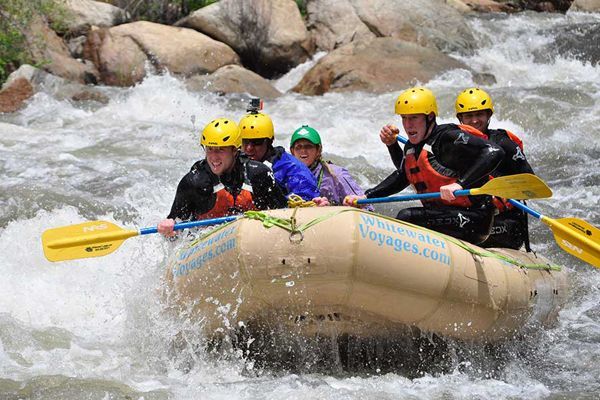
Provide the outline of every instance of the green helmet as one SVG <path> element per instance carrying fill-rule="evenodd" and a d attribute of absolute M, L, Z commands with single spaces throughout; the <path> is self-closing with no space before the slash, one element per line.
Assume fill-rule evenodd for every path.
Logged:
<path fill-rule="evenodd" d="M 290 144 L 290 148 L 292 148 L 297 140 L 303 139 L 307 140 L 316 145 L 321 145 L 321 139 L 319 133 L 313 128 L 307 125 L 302 125 L 301 127 L 295 130 L 291 137 Z"/>

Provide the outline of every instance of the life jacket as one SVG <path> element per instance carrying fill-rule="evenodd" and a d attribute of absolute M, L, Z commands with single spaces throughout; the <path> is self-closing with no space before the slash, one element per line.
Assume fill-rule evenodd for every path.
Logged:
<path fill-rule="evenodd" d="M 454 171 L 443 166 L 435 159 L 435 155 L 431 151 L 431 145 L 425 144 L 417 159 L 415 155 L 415 148 L 410 148 L 406 151 L 405 158 L 405 172 L 408 180 L 413 186 L 418 193 L 439 192 L 440 187 L 458 182 L 458 174 Z M 442 205 L 455 206 L 467 208 L 473 204 L 467 196 L 460 196 L 451 201 L 444 200 L 440 198 L 421 200 L 424 206 L 431 205 Z"/>
<path fill-rule="evenodd" d="M 475 128 L 469 125 L 459 124 L 458 127 L 462 130 L 471 134 L 475 136 L 484 138 L 484 139 L 488 140 L 488 135 L 487 135 Z M 523 149 L 523 141 L 515 134 L 507 130 L 502 129 L 501 131 L 505 132 L 510 139 L 519 146 L 522 151 Z"/>
<path fill-rule="evenodd" d="M 507 199 L 502 198 L 494 196 L 493 198 L 493 202 L 497 209 L 502 212 L 514 209 L 513 205 L 509 203 Z M 457 126 L 462 130 L 467 132 L 475 136 L 483 138 L 487 140 L 489 139 L 488 135 L 469 125 L 461 124 Z M 519 146 L 520 149 L 523 150 L 523 142 L 518 136 L 511 132 L 507 130 L 503 130 L 512 141 Z M 490 175 L 490 179 L 494 178 Z"/>
<path fill-rule="evenodd" d="M 195 218 L 199 220 L 217 218 L 240 213 L 251 210 L 256 210 L 256 207 L 253 201 L 253 190 L 248 177 L 246 162 L 243 162 L 244 176 L 244 181 L 239 193 L 235 197 L 228 191 L 224 185 L 220 182 L 213 186 L 213 192 L 216 196 L 215 204 L 212 209 L 202 214 L 198 214 Z"/>

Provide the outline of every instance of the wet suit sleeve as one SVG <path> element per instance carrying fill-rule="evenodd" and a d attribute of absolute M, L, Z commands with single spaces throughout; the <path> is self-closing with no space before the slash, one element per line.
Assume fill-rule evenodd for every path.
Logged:
<path fill-rule="evenodd" d="M 534 174 L 533 170 L 526 158 L 525 154 L 521 149 L 518 144 L 511 140 L 505 133 L 501 135 L 497 135 L 494 141 L 497 144 L 504 150 L 505 154 L 504 158 L 500 164 L 494 172 L 493 176 L 500 176 L 527 173 Z"/>
<path fill-rule="evenodd" d="M 404 172 L 404 167 L 403 166 L 395 171 L 375 187 L 365 191 L 365 194 L 368 198 L 385 197 L 399 192 L 406 188 L 409 184 L 408 180 Z"/>
<path fill-rule="evenodd" d="M 397 142 L 393 144 L 388 146 L 387 146 L 391 159 L 394 165 L 397 169 L 401 169 L 403 167 L 404 153 L 399 143 Z"/>
<path fill-rule="evenodd" d="M 257 163 L 248 163 L 248 172 L 253 191 L 253 200 L 258 210 L 283 208 L 287 207 L 287 200 L 281 188 L 276 182 L 270 169 L 263 164 L 257 162 Z"/>
<path fill-rule="evenodd" d="M 212 186 L 209 181 L 204 185 L 198 181 L 203 179 L 196 173 L 190 172 L 181 179 L 178 185 L 175 197 L 169 214 L 167 218 L 184 220 L 190 220 L 194 219 L 195 215 L 204 213 L 210 210 L 214 205 L 215 200 L 212 195 Z"/>
<path fill-rule="evenodd" d="M 457 183 L 461 185 L 464 189 L 469 189 L 475 187 L 479 187 L 487 181 L 488 177 L 500 163 L 504 156 L 504 152 L 501 147 L 486 140 L 469 134 L 460 130 L 456 125 L 448 124 L 438 127 L 442 129 L 433 146 L 434 153 L 444 165 L 458 172 L 459 176 Z"/>

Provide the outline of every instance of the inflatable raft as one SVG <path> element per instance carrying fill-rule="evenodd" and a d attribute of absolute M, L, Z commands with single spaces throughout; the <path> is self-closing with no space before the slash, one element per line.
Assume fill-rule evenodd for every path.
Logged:
<path fill-rule="evenodd" d="M 371 338 L 408 328 L 456 339 L 491 342 L 510 338 L 528 328 L 552 325 L 567 295 L 567 279 L 565 271 L 542 257 L 520 251 L 503 249 L 484 249 L 435 232 L 381 215 L 347 207 L 312 207 L 247 213 L 245 217 L 218 227 L 202 237 L 179 248 L 169 262 L 166 279 L 170 300 L 179 312 L 199 320 L 206 335 L 219 335 L 246 326 L 260 327 L 277 326 L 300 335 L 348 335 Z"/>

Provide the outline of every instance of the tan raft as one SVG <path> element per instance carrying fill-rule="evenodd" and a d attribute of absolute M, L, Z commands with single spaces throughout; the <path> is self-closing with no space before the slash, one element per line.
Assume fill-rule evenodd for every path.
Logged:
<path fill-rule="evenodd" d="M 180 248 L 169 264 L 167 278 L 171 299 L 177 307 L 199 321 L 208 335 L 254 324 L 277 325 L 302 335 L 354 335 L 360 337 L 376 337 L 408 326 L 450 338 L 491 342 L 509 338 L 529 327 L 548 326 L 556 321 L 557 314 L 567 295 L 566 273 L 559 267 L 530 253 L 502 249 L 486 250 L 432 231 L 380 215 L 346 207 L 315 207 L 254 213 L 253 218 L 243 218 L 214 230 L 209 234 Z"/>

